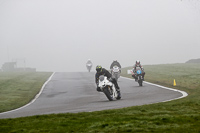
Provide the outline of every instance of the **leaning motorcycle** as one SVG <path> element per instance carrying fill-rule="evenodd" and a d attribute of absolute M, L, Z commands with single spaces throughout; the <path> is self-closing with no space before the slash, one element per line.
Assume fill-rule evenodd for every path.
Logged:
<path fill-rule="evenodd" d="M 113 66 L 113 68 L 111 70 L 112 78 L 114 78 L 116 79 L 117 82 L 119 77 L 120 77 L 120 72 L 121 74 L 120 69 L 118 66 Z"/>
<path fill-rule="evenodd" d="M 115 87 L 113 83 L 108 80 L 106 76 L 102 75 L 99 77 L 99 82 L 98 86 L 104 94 L 105 94 L 109 101 L 113 101 L 115 99 L 119 100 L 121 97 L 119 97 Z"/>
<path fill-rule="evenodd" d="M 91 71 L 92 65 L 93 64 L 89 63 L 87 64 L 86 65 L 86 66 L 89 72 Z"/>

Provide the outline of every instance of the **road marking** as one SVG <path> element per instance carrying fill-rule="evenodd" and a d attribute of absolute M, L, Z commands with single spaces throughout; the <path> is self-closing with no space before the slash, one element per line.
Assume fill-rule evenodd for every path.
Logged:
<path fill-rule="evenodd" d="M 148 82 L 144 81 L 144 83 L 155 86 L 165 89 L 166 89 L 178 92 L 182 94 L 182 96 L 180 97 L 168 100 L 162 101 L 160 102 L 166 102 L 174 100 L 183 98 L 189 95 L 185 92 L 180 90 L 179 90 L 167 87 L 166 87 L 159 85 Z M 134 79 L 129 78 L 125 77 L 124 77 L 120 76 L 125 79 L 132 80 L 135 82 Z"/>
<path fill-rule="evenodd" d="M 35 102 L 35 100 L 39 97 L 46 85 L 51 79 L 55 73 L 56 72 L 54 72 L 43 85 L 40 91 L 31 102 L 19 108 L 5 112 L 0 113 L 0 115 L 3 114 L 13 112 L 19 110 L 28 106 L 34 102 Z"/>
<path fill-rule="evenodd" d="M 51 79 L 54 75 L 55 73 L 55 71 L 43 85 L 40 91 L 31 102 L 19 108 L 5 112 L 0 113 L 0 115 L 3 114 L 4 114 L 16 111 L 24 108 L 35 102 L 35 101 L 41 94 L 46 85 Z M 165 89 L 166 89 L 178 92 L 182 94 L 182 96 L 180 97 L 168 100 L 162 101 L 160 102 L 166 102 L 174 100 L 183 98 L 189 95 L 186 93 L 186 92 L 171 88 L 167 87 L 166 87 L 159 85 L 144 81 L 144 83 L 155 86 Z M 135 83 L 134 79 L 129 78 L 125 77 L 122 77 L 121 75 L 121 79 L 122 78 L 134 81 Z M 88 112 L 92 112 L 94 111 L 90 111 Z"/>

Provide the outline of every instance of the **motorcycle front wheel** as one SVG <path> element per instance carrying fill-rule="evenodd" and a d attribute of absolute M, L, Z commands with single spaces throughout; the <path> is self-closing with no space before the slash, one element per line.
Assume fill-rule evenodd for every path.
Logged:
<path fill-rule="evenodd" d="M 143 81 L 140 75 L 138 80 L 139 86 L 142 86 Z"/>
<path fill-rule="evenodd" d="M 109 90 L 108 86 L 107 88 L 106 86 L 103 91 L 106 96 L 109 100 L 109 101 L 113 101 L 113 96 Z"/>

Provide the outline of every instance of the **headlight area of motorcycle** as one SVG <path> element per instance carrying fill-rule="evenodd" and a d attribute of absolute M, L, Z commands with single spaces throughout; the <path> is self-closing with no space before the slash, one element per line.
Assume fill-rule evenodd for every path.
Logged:
<path fill-rule="evenodd" d="M 104 84 L 106 83 L 102 84 L 103 87 L 107 86 Z"/>

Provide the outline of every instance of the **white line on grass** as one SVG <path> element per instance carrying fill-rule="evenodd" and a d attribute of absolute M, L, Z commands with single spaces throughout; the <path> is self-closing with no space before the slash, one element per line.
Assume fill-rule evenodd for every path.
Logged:
<path fill-rule="evenodd" d="M 35 102 L 35 100 L 39 97 L 47 83 L 49 82 L 55 73 L 56 72 L 54 72 L 43 85 L 40 91 L 31 102 L 19 108 L 5 112 L 0 113 L 1 114 L 3 114 L 13 112 L 19 110 L 28 106 L 34 102 Z"/>
<path fill-rule="evenodd" d="M 161 88 L 170 90 L 178 92 L 182 94 L 182 96 L 180 97 L 168 100 L 162 101 L 160 102 L 165 102 L 174 100 L 183 98 L 189 95 L 185 92 L 180 90 L 179 90 L 167 87 L 166 87 L 159 85 L 148 82 L 144 81 L 144 83 L 151 85 L 153 85 Z M 133 80 L 133 81 L 135 80 L 130 78 L 124 77 L 121 76 L 121 77 L 126 79 Z"/>

